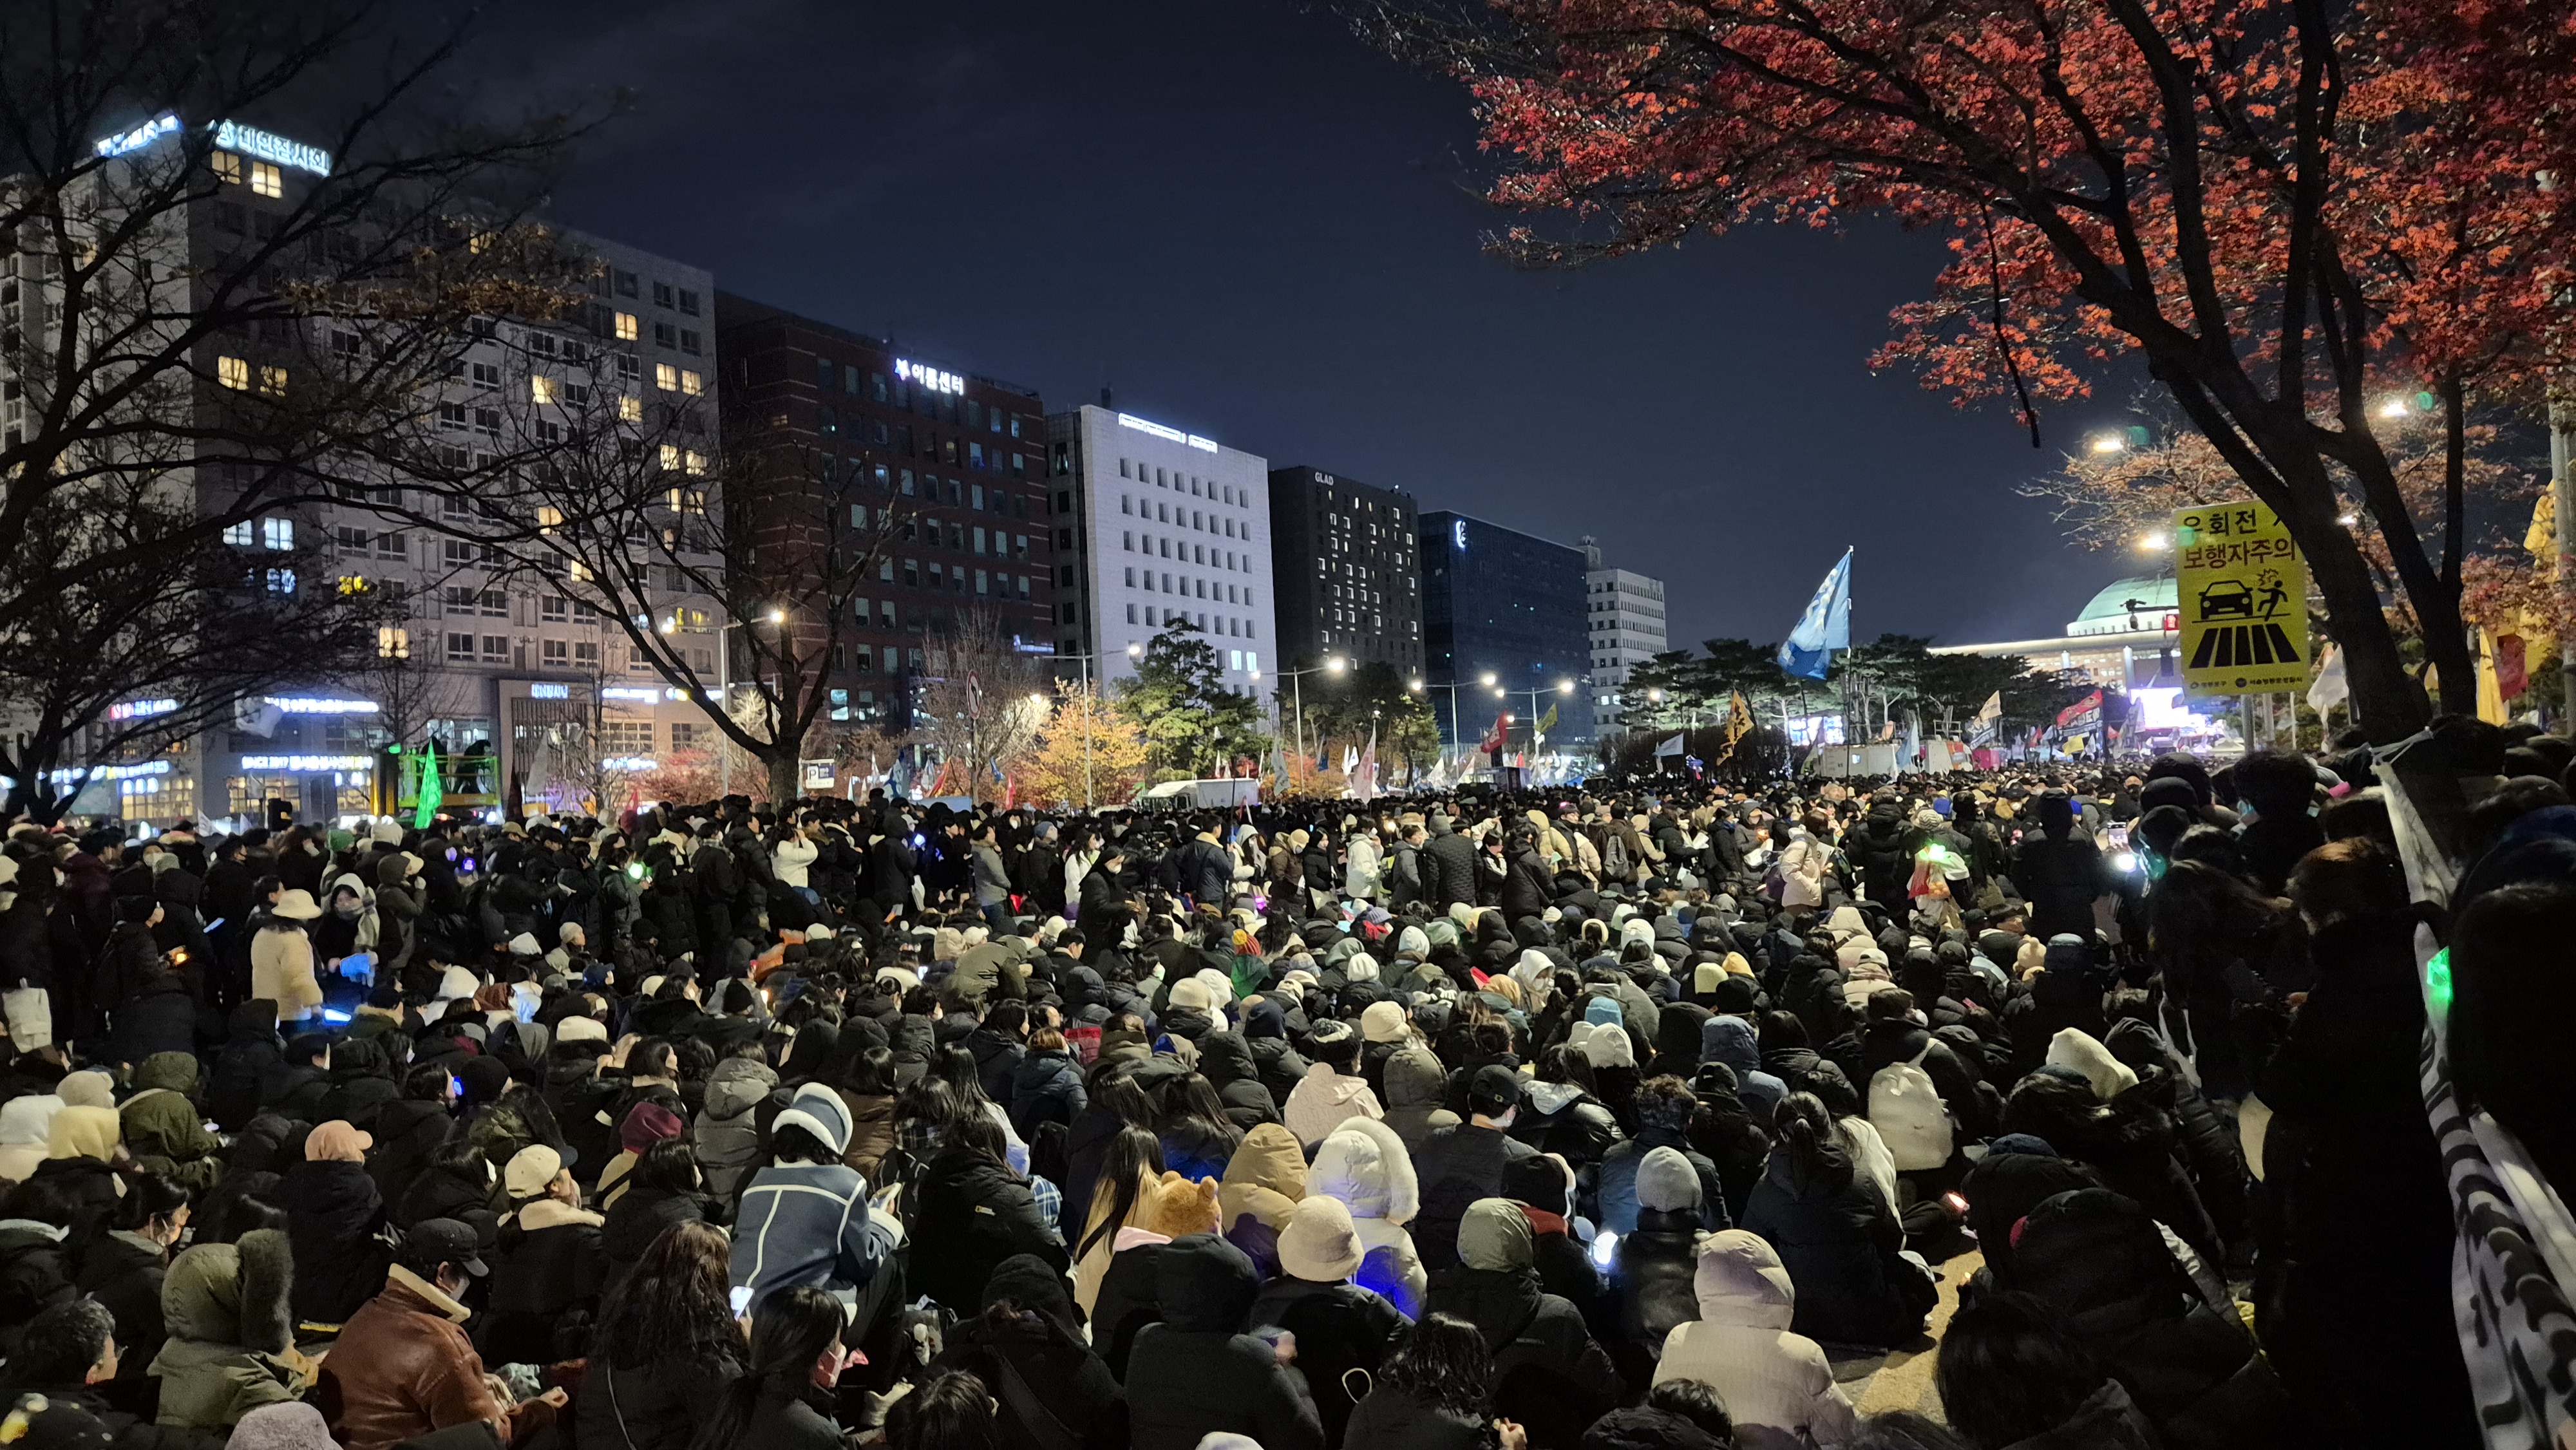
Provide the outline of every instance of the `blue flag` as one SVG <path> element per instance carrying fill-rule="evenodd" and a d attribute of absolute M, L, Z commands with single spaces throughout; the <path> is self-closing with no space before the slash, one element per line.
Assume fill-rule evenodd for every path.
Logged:
<path fill-rule="evenodd" d="M 1791 676 L 1814 679 L 1826 678 L 1831 651 L 1850 648 L 1849 618 L 1850 610 L 1849 581 L 1852 552 L 1849 548 L 1827 575 L 1794 629 L 1779 649 L 1778 664 Z"/>

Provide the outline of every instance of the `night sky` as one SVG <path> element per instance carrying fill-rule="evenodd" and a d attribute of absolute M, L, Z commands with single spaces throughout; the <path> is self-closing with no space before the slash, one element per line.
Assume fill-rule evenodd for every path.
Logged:
<path fill-rule="evenodd" d="M 1900 631 L 1959 641 L 2052 635 L 2131 561 L 2075 549 L 2015 486 L 2120 414 L 2126 382 L 2086 405 L 2045 411 L 2038 454 L 2008 407 L 1960 411 L 1903 373 L 1868 371 L 1891 306 L 1923 294 L 1943 255 L 1938 238 L 1863 217 L 1845 235 L 1767 228 L 1571 273 L 1520 273 L 1479 245 L 1509 219 L 1476 195 L 1486 172 L 1464 93 L 1371 52 L 1328 11 L 1275 0 L 1120 0 L 1084 5 L 955 0 L 931 7 L 807 0 L 629 3 L 537 6 L 488 35 L 461 74 L 488 81 L 487 100 L 630 88 L 635 109 L 586 146 L 553 195 L 562 222 L 710 268 L 725 289 L 898 341 L 915 357 L 1040 388 L 1051 410 L 1095 400 L 1105 381 L 1121 407 L 1286 464 L 1307 463 L 1567 543 L 1595 534 L 1611 562 L 1665 578 L 1674 646 L 1719 636 L 1779 639 L 1842 547 L 1856 544 L 1855 636 Z"/>

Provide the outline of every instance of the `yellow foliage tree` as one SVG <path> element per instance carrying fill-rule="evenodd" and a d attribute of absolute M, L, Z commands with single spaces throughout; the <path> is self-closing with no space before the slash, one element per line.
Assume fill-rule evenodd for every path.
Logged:
<path fill-rule="evenodd" d="M 1113 803 L 1129 801 L 1149 774 L 1149 749 L 1140 728 L 1121 711 L 1076 683 L 1058 682 L 1055 708 L 1040 728 L 1034 744 L 1010 766 L 1017 800 L 1053 804 Z"/>

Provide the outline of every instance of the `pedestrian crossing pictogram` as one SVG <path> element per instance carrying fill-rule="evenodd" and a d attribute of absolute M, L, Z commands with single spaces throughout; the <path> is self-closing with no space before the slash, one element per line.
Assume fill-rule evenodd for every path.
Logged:
<path fill-rule="evenodd" d="M 2224 669 L 2244 666 L 2301 663 L 2301 654 L 2279 625 L 2269 622 L 2229 626 L 2203 626 L 2187 667 L 2191 669 Z"/>

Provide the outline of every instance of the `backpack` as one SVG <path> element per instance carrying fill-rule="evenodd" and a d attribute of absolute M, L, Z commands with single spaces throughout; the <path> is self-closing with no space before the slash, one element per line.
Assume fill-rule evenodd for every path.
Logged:
<path fill-rule="evenodd" d="M 1632 875 L 1631 864 L 1621 835 L 1615 831 L 1608 831 L 1600 847 L 1603 873 L 1606 879 L 1625 881 Z"/>
<path fill-rule="evenodd" d="M 1953 1129 L 1944 1104 L 1921 1062 L 1930 1050 L 1929 1046 L 1911 1062 L 1887 1064 L 1871 1076 L 1868 1092 L 1868 1120 L 1882 1137 L 1899 1172 L 1937 1169 L 1949 1161 L 1953 1148 Z"/>

